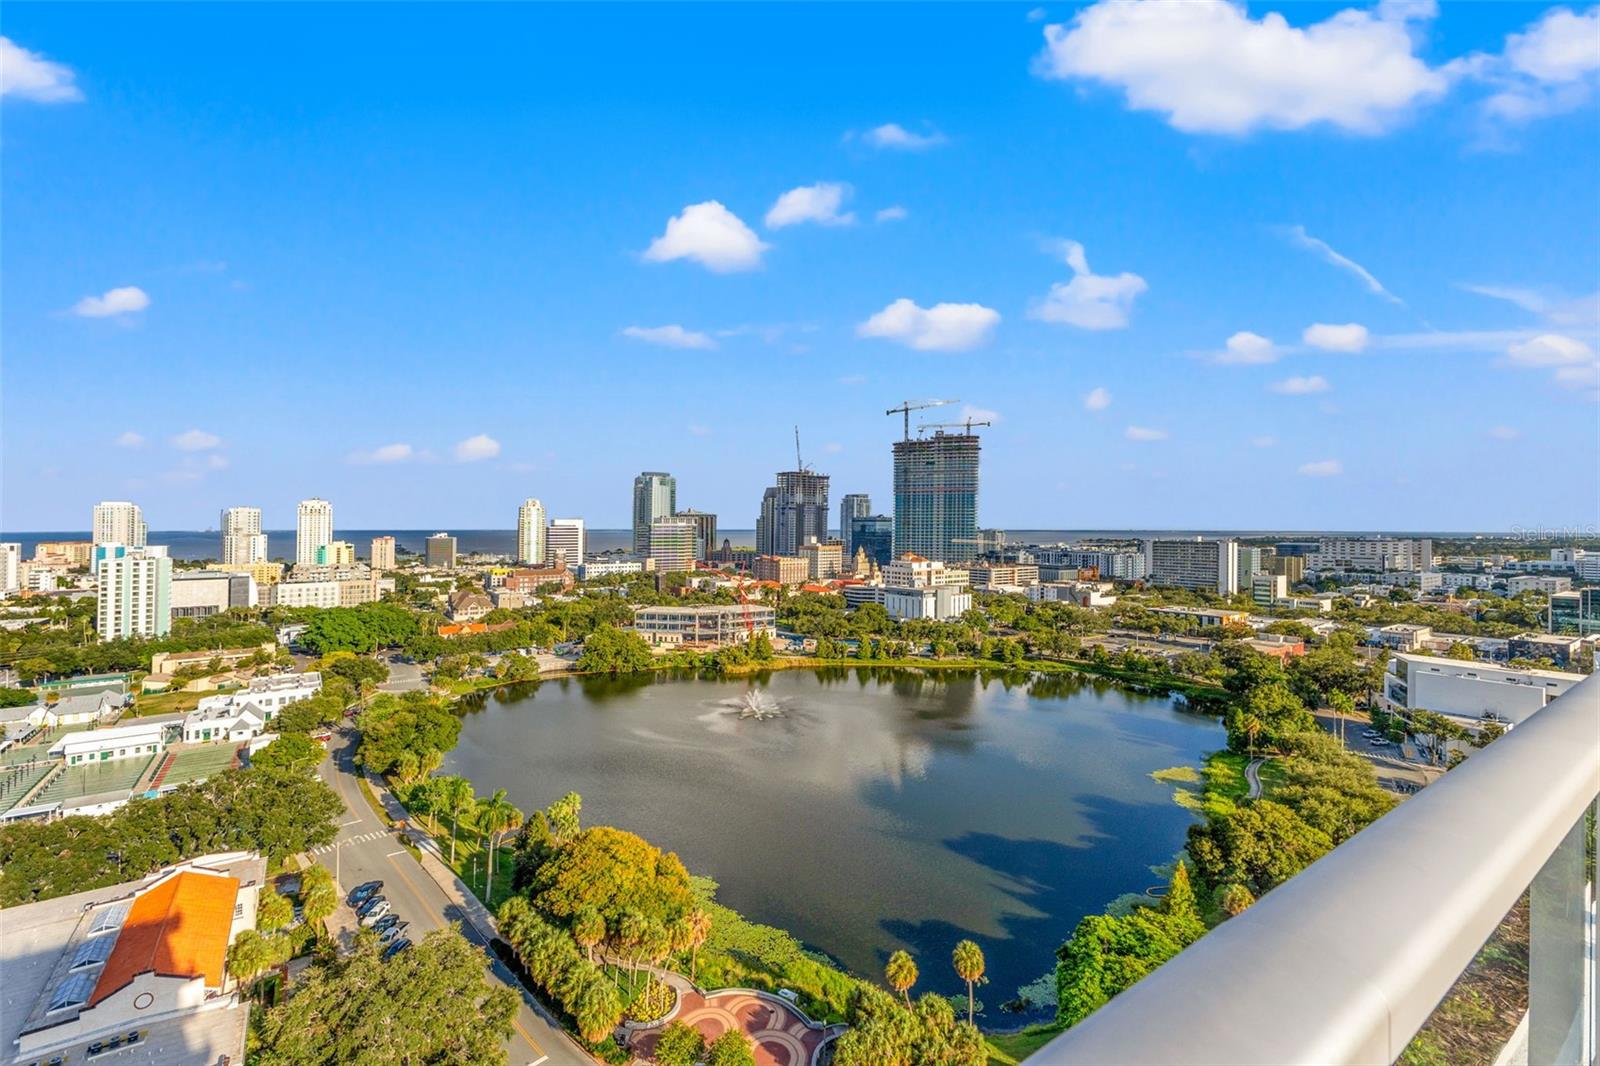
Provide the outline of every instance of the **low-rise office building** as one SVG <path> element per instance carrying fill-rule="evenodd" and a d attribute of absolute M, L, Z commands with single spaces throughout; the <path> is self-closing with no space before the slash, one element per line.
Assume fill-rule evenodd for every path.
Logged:
<path fill-rule="evenodd" d="M 1578 638 L 1555 634 L 1525 633 L 1508 639 L 1508 656 L 1513 659 L 1548 659 L 1560 667 L 1567 667 L 1583 648 L 1583 641 Z"/>
<path fill-rule="evenodd" d="M 243 1062 L 249 1009 L 226 972 L 227 949 L 241 931 L 255 926 L 258 895 L 266 880 L 264 858 L 250 853 L 236 852 L 201 857 L 163 870 L 144 879 L 0 910 L 0 968 L 5 974 L 5 994 L 0 999 L 0 1036 L 8 1061 L 18 1064 L 151 1063 L 197 1066 Z"/>
<path fill-rule="evenodd" d="M 1555 593 L 1550 599 L 1548 623 L 1550 633 L 1581 636 L 1600 634 L 1600 587 Z"/>
<path fill-rule="evenodd" d="M 206 570 L 173 573 L 171 584 L 171 609 L 173 618 L 202 618 L 236 608 L 253 608 L 257 606 L 257 592 L 256 583 L 249 573 Z"/>
<path fill-rule="evenodd" d="M 1430 626 L 1400 623 L 1380 627 L 1371 631 L 1370 638 L 1372 643 L 1401 651 L 1415 651 L 1434 638 L 1434 633 Z"/>
<path fill-rule="evenodd" d="M 174 739 L 182 716 L 168 715 L 136 719 L 131 723 L 65 734 L 49 747 L 48 754 L 63 761 L 68 766 L 136 758 L 146 759 L 164 750 Z"/>
<path fill-rule="evenodd" d="M 795 585 L 804 583 L 810 579 L 810 568 L 806 559 L 796 556 L 758 555 L 753 559 L 752 576 L 759 581 L 768 581 L 783 585 Z"/>
<path fill-rule="evenodd" d="M 1079 581 L 1064 582 L 1043 582 L 1027 586 L 1025 591 L 1028 598 L 1035 602 L 1067 602 L 1083 608 L 1114 606 L 1118 598 L 1110 592 L 1114 586 L 1109 582 Z"/>
<path fill-rule="evenodd" d="M 1254 573 L 1251 582 L 1252 601 L 1260 606 L 1271 607 L 1288 597 L 1289 582 L 1286 576 L 1265 571 Z"/>
<path fill-rule="evenodd" d="M 972 589 L 986 590 L 1004 587 L 1027 588 L 1040 582 L 1040 568 L 1036 565 L 1015 563 L 967 563 L 968 578 Z"/>
<path fill-rule="evenodd" d="M 1489 716 L 1513 727 L 1585 679 L 1584 675 L 1539 669 L 1523 669 L 1473 661 L 1400 653 L 1390 659 L 1379 698 L 1382 705 L 1392 712 L 1405 714 L 1422 709 L 1477 723 Z"/>
<path fill-rule="evenodd" d="M 745 642 L 757 633 L 765 634 L 770 640 L 776 637 L 776 611 L 763 605 L 687 605 L 643 606 L 634 608 L 634 630 L 651 645 L 679 645 L 720 646 Z"/>
<path fill-rule="evenodd" d="M 1531 591 L 1551 594 L 1570 590 L 1572 582 L 1571 577 L 1557 576 L 1520 575 L 1507 577 L 1504 582 L 1507 595 L 1512 596 Z"/>
<path fill-rule="evenodd" d="M 561 591 L 571 588 L 575 583 L 574 575 L 565 562 L 559 562 L 548 566 L 521 568 L 507 572 L 500 583 L 500 587 L 512 592 L 519 592 L 525 595 L 532 595 L 550 586 L 558 586 Z"/>
<path fill-rule="evenodd" d="M 1189 620 L 1197 628 L 1222 627 L 1228 625 L 1243 625 L 1248 623 L 1248 613 L 1244 611 L 1220 608 L 1173 606 L 1151 608 L 1154 613 L 1162 614 L 1173 618 Z"/>
<path fill-rule="evenodd" d="M 647 560 L 631 559 L 602 559 L 584 563 L 576 568 L 579 580 L 587 581 L 608 576 L 637 574 L 652 568 Z"/>
<path fill-rule="evenodd" d="M 898 620 L 923 619 L 938 621 L 950 621 L 958 619 L 972 608 L 972 595 L 970 589 L 952 586 L 922 587 L 907 587 L 885 586 L 882 591 L 882 603 L 890 616 Z"/>

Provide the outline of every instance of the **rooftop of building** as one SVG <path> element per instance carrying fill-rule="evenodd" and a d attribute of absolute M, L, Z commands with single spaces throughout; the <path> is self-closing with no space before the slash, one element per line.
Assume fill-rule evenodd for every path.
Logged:
<path fill-rule="evenodd" d="M 1489 663 L 1472 660 L 1462 660 L 1446 657 L 1401 652 L 1394 655 L 1393 661 L 1403 660 L 1412 663 L 1442 667 L 1447 666 L 1464 672 L 1491 671 L 1498 675 L 1515 675 L 1546 680 L 1563 680 L 1575 683 L 1584 679 L 1585 675 L 1570 672 L 1524 667 L 1517 667 L 1502 663 Z"/>

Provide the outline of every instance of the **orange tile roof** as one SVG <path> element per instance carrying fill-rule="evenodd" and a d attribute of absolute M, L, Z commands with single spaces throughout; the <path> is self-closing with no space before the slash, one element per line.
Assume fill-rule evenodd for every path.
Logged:
<path fill-rule="evenodd" d="M 240 882 L 236 877 L 184 871 L 145 891 L 134 901 L 88 1003 L 92 1006 L 122 988 L 139 975 L 147 972 L 186 978 L 203 976 L 208 987 L 222 987 L 226 954 Z"/>

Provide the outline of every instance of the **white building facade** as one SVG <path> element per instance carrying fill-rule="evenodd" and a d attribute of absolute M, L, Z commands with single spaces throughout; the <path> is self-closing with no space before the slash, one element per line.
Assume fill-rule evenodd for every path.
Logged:
<path fill-rule="evenodd" d="M 551 520 L 547 531 L 545 548 L 549 562 L 565 561 L 569 569 L 576 571 L 583 563 L 587 548 L 585 520 L 581 518 L 557 518 Z"/>
<path fill-rule="evenodd" d="M 148 531 L 138 505 L 124 501 L 104 501 L 94 506 L 92 524 L 92 542 L 96 545 L 107 543 L 119 544 L 132 548 L 141 548 L 146 545 Z"/>
<path fill-rule="evenodd" d="M 256 507 L 229 507 L 221 512 L 222 545 L 221 550 L 221 563 L 233 565 L 248 565 L 267 561 L 268 555 L 267 539 L 262 530 L 261 510 Z"/>
<path fill-rule="evenodd" d="M 94 547 L 93 566 L 97 587 L 97 630 L 104 641 L 131 637 L 154 637 L 167 635 L 171 628 L 172 561 L 163 546 L 132 547 L 118 543 L 101 543 Z"/>
<path fill-rule="evenodd" d="M 521 564 L 542 565 L 546 558 L 546 514 L 541 502 L 535 498 L 528 498 L 523 501 L 518 510 L 516 559 Z"/>
<path fill-rule="evenodd" d="M 318 497 L 300 501 L 297 510 L 296 533 L 296 565 L 315 565 L 318 560 L 318 550 L 333 542 L 333 511 L 331 503 Z"/>
<path fill-rule="evenodd" d="M 1171 539 L 1152 539 L 1145 542 L 1146 577 L 1153 584 L 1211 591 L 1229 597 L 1238 591 L 1238 559 L 1235 541 L 1229 539 L 1175 538 Z"/>

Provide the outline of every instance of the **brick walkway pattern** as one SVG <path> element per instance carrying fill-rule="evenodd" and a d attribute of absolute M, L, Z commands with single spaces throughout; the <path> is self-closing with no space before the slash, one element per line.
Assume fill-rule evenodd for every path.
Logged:
<path fill-rule="evenodd" d="M 709 1042 L 731 1028 L 739 1028 L 753 1041 L 756 1066 L 808 1066 L 817 1049 L 830 1035 L 829 1031 L 810 1027 L 799 1014 L 776 1000 L 759 997 L 743 990 L 704 993 L 678 986 L 679 1003 L 673 1019 L 695 1027 Z M 637 1064 L 654 1063 L 653 1052 L 660 1030 L 648 1030 L 634 1035 L 632 1046 Z"/>

